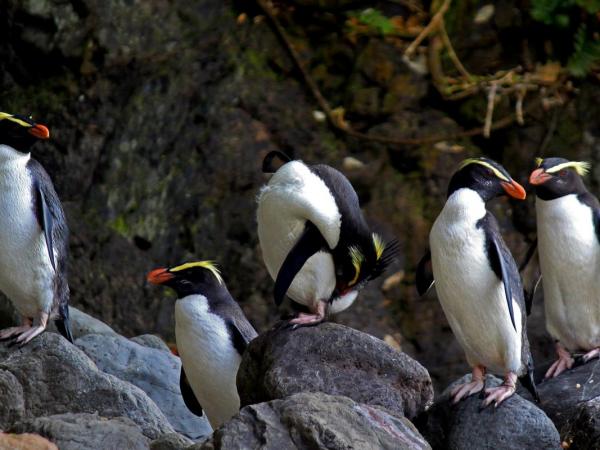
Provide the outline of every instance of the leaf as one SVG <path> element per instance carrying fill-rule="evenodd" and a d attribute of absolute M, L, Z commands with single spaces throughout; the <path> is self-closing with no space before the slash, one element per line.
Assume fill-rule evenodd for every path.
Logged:
<path fill-rule="evenodd" d="M 574 52 L 569 59 L 567 66 L 567 68 L 571 74 L 577 77 L 585 77 L 596 65 L 600 64 L 600 40 L 596 39 L 592 36 L 588 36 L 587 27 L 583 23 L 577 31 L 574 41 Z"/>

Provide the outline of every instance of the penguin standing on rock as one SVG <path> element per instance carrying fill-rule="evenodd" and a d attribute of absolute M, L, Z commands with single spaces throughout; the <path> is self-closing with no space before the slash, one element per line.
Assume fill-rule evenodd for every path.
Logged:
<path fill-rule="evenodd" d="M 0 112 L 0 289 L 11 301 L 22 317 L 23 325 L 0 331 L 0 339 L 13 339 L 14 343 L 24 345 L 45 330 L 49 318 L 56 319 L 58 331 L 72 343 L 68 309 L 69 289 L 67 281 L 68 229 L 63 210 L 50 178 L 44 169 L 30 154 L 30 148 L 37 140 L 49 138 L 49 130 L 43 125 L 34 123 L 31 118 Z"/>
<path fill-rule="evenodd" d="M 585 187 L 582 178 L 589 170 L 590 164 L 552 157 L 537 160 L 537 168 L 531 173 L 529 181 L 535 187 L 538 245 L 538 251 L 542 276 L 547 330 L 556 341 L 557 359 L 548 370 L 545 377 L 554 377 L 573 366 L 574 361 L 570 352 L 584 351 L 583 362 L 600 356 L 600 203 Z"/>
<path fill-rule="evenodd" d="M 214 430 L 239 412 L 240 402 L 236 384 L 236 378 L 242 355 L 249 342 L 257 336 L 256 332 L 237 303 L 231 296 L 216 266 L 210 260 L 183 264 L 172 268 L 159 268 L 149 273 L 147 278 L 149 282 L 158 285 L 164 285 L 174 289 L 178 297 L 175 306 L 175 330 L 177 347 L 182 363 L 180 386 L 183 398 L 188 408 L 197 415 L 202 415 L 203 409 Z"/>
<path fill-rule="evenodd" d="M 485 389 L 484 407 L 494 402 L 496 406 L 515 392 L 517 377 L 537 400 L 537 395 L 533 381 L 533 365 L 526 334 L 523 289 L 516 264 L 501 236 L 496 219 L 486 208 L 486 202 L 495 197 L 506 194 L 520 200 L 526 198 L 525 190 L 497 163 L 486 158 L 466 159 L 450 180 L 447 202 L 430 231 L 430 250 L 419 264 L 417 272 L 417 288 L 422 296 L 434 282 L 439 300 L 454 334 L 465 352 L 467 360 L 472 368 L 472 381 L 458 386 L 451 393 L 455 403 L 484 389 L 486 370 L 504 373 L 504 383 L 497 387 Z M 425 268 L 431 263 L 432 274 Z"/>
<path fill-rule="evenodd" d="M 307 307 L 311 313 L 302 313 L 290 322 L 296 325 L 310 325 L 323 321 L 327 313 L 335 314 L 349 307 L 357 297 L 359 291 L 371 280 L 381 275 L 397 251 L 397 243 L 384 243 L 381 237 L 370 230 L 361 211 L 357 195 L 350 183 L 340 172 L 326 165 L 307 165 L 300 161 L 290 159 L 280 152 L 271 152 L 264 158 L 263 172 L 270 173 L 275 172 L 269 182 L 259 193 L 257 217 L 259 239 L 264 261 L 271 276 L 275 281 L 274 298 L 278 306 L 286 294 L 294 301 Z M 270 165 L 277 156 L 285 162 L 276 172 Z"/>

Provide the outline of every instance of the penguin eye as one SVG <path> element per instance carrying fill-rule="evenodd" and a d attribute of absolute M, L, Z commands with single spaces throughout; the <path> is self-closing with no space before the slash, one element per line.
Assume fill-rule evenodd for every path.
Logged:
<path fill-rule="evenodd" d="M 563 169 L 558 172 L 558 174 L 560 177 L 564 177 L 567 176 L 567 170 Z"/>
<path fill-rule="evenodd" d="M 177 282 L 182 286 L 189 286 L 193 284 L 189 281 L 184 279 L 181 279 Z"/>

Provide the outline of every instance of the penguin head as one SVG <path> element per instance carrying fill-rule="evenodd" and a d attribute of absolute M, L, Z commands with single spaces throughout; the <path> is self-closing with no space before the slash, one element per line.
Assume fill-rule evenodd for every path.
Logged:
<path fill-rule="evenodd" d="M 175 290 L 179 298 L 183 298 L 189 295 L 199 294 L 223 287 L 224 285 L 219 269 L 212 261 L 200 261 L 196 262 L 191 262 L 168 268 L 159 268 L 152 271 L 147 275 L 147 279 L 151 284 L 167 286 Z"/>
<path fill-rule="evenodd" d="M 553 157 L 543 159 L 538 157 L 536 160 L 537 168 L 530 174 L 529 183 L 535 187 L 536 195 L 543 200 L 550 200 L 574 193 L 579 194 L 587 191 L 582 178 L 590 170 L 590 164 L 586 162 L 572 161 L 562 158 Z"/>
<path fill-rule="evenodd" d="M 334 257 L 336 261 L 336 288 L 332 297 L 342 297 L 352 291 L 358 291 L 365 287 L 367 283 L 383 274 L 387 267 L 394 259 L 398 250 L 398 244 L 396 240 L 385 244 L 383 240 L 377 233 L 372 233 L 365 239 L 361 239 L 360 243 L 351 245 L 345 248 L 340 256 Z"/>
<path fill-rule="evenodd" d="M 463 188 L 468 188 L 477 192 L 485 202 L 497 196 L 506 195 L 521 200 L 525 199 L 526 193 L 523 187 L 513 179 L 503 166 L 493 160 L 483 157 L 466 159 L 460 165 L 458 170 L 451 179 L 448 189 L 448 197 L 457 190 Z"/>
<path fill-rule="evenodd" d="M 22 153 L 29 153 L 31 146 L 40 139 L 48 139 L 50 135 L 48 128 L 45 126 L 34 122 L 31 117 L 28 117 L 0 112 L 0 145 L 7 145 Z"/>

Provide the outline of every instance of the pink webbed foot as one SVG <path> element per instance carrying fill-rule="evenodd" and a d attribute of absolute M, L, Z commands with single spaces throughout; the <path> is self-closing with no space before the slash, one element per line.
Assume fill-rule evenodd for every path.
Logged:
<path fill-rule="evenodd" d="M 23 319 L 23 325 L 14 327 L 7 328 L 0 331 L 0 340 L 5 340 L 13 337 L 18 336 L 26 332 L 31 329 L 32 323 L 32 319 Z"/>
<path fill-rule="evenodd" d="M 499 386 L 485 389 L 486 397 L 482 404 L 483 409 L 488 406 L 493 402 L 495 407 L 497 407 L 505 400 L 513 395 L 516 390 L 516 386 L 517 376 L 514 372 L 509 372 L 506 376 L 503 383 Z"/>
<path fill-rule="evenodd" d="M 22 346 L 28 343 L 35 337 L 42 333 L 46 329 L 47 323 L 49 316 L 47 313 L 41 313 L 39 317 L 35 322 L 35 324 L 33 327 L 31 324 L 20 327 L 14 327 L 18 331 L 11 332 L 10 336 L 13 340 L 11 345 L 18 344 Z"/>
<path fill-rule="evenodd" d="M 473 368 L 472 375 L 472 381 L 464 384 L 459 385 L 453 388 L 451 392 L 452 403 L 455 404 L 459 402 L 462 399 L 479 392 L 483 389 L 484 385 L 485 375 L 485 368 L 482 366 L 477 366 Z"/>
<path fill-rule="evenodd" d="M 296 318 L 292 319 L 289 323 L 295 327 L 300 326 L 314 325 L 322 322 L 325 320 L 326 308 L 326 302 L 322 301 L 319 301 L 315 312 L 309 313 L 300 313 Z"/>
<path fill-rule="evenodd" d="M 574 360 L 571 355 L 561 344 L 557 342 L 556 345 L 556 350 L 558 358 L 550 367 L 547 371 L 544 378 L 552 378 L 556 377 L 566 370 L 571 369 L 574 363 Z"/>
<path fill-rule="evenodd" d="M 584 363 L 586 363 L 592 359 L 596 358 L 600 358 L 600 347 L 592 350 L 585 354 L 584 354 L 582 358 Z"/>

